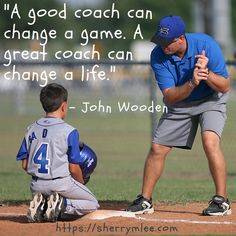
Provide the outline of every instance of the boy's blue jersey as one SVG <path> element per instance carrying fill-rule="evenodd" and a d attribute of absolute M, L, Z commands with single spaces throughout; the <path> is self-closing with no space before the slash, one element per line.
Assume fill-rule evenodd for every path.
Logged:
<path fill-rule="evenodd" d="M 27 158 L 28 160 L 27 172 L 32 176 L 36 176 L 43 179 L 53 179 L 58 178 L 65 177 L 70 175 L 69 168 L 69 163 L 79 164 L 83 163 L 80 156 L 79 139 L 79 135 L 78 130 L 63 121 L 62 119 L 50 117 L 45 117 L 47 118 L 42 118 L 30 126 L 28 127 L 27 131 L 17 155 L 17 160 L 22 160 Z"/>

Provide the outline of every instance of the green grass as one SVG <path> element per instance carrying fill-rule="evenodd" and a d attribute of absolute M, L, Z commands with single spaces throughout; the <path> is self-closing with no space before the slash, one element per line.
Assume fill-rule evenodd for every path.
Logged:
<path fill-rule="evenodd" d="M 100 201 L 132 201 L 140 191 L 142 182 L 142 175 L 145 158 L 148 151 L 151 139 L 150 134 L 150 124 L 149 113 L 115 113 L 107 115 L 96 113 L 82 114 L 77 110 L 73 111 L 69 111 L 68 117 L 66 121 L 79 129 L 80 133 L 81 139 L 95 149 L 99 159 L 98 165 L 95 172 L 92 176 L 88 186 L 95 194 Z M 15 161 L 15 157 L 27 126 L 43 115 L 37 96 L 29 94 L 24 98 L 26 109 L 25 115 L 16 115 L 11 95 L 7 94 L 0 94 L 1 101 L 0 132 L 1 147 L 0 154 L 1 165 L 0 174 L 0 202 L 14 202 L 28 201 L 31 197 L 29 188 L 30 182 L 30 177 L 25 174 L 21 168 L 21 163 Z M 206 159 L 202 150 L 199 133 L 192 151 L 174 149 L 167 158 L 165 171 L 157 186 L 153 197 L 155 201 L 180 202 L 207 201 L 214 192 L 214 186 L 208 168 Z M 236 118 L 236 109 L 233 98 L 229 103 L 229 108 L 228 121 L 224 133 L 222 141 L 222 145 L 226 158 L 228 166 L 228 181 L 227 185 L 230 199 L 235 200 L 236 193 L 235 176 L 236 176 L 235 143 L 234 139 L 236 131 L 235 116 Z M 74 104 L 78 103 L 76 93 L 71 96 L 70 104 Z M 114 101 L 108 100 L 112 104 Z"/>

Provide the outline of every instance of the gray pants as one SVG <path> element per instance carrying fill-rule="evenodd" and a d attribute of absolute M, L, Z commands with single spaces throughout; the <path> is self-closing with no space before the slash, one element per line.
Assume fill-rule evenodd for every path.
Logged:
<path fill-rule="evenodd" d="M 70 215 L 83 215 L 95 211 L 99 206 L 98 202 L 96 198 L 90 191 L 87 187 L 73 179 L 70 175 L 69 177 L 55 179 L 55 180 L 32 179 L 31 185 L 31 189 L 32 193 L 39 192 L 48 197 L 52 192 L 56 192 L 65 198 L 65 209 L 64 213 Z"/>
<path fill-rule="evenodd" d="M 153 139 L 153 143 L 159 144 L 172 147 L 177 147 L 182 148 L 191 149 L 195 138 L 198 127 L 199 124 L 201 128 L 201 132 L 207 131 L 211 131 L 216 133 L 220 138 L 223 131 L 224 125 L 227 117 L 226 114 L 226 104 L 228 96 L 228 93 L 224 94 L 220 93 L 214 93 L 214 94 L 204 99 L 197 101 L 187 103 L 181 102 L 172 106 L 167 104 L 168 112 L 163 114 L 160 119 L 156 130 Z"/>

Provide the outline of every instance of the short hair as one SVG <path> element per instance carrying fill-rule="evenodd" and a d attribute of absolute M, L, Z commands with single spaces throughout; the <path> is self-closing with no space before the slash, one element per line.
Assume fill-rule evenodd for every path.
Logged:
<path fill-rule="evenodd" d="M 68 93 L 66 89 L 62 86 L 56 83 L 52 83 L 50 84 L 49 84 L 43 88 L 42 89 L 40 93 L 40 101 L 45 112 L 53 112 L 57 110 L 62 104 L 62 103 L 67 101 L 68 97 Z"/>

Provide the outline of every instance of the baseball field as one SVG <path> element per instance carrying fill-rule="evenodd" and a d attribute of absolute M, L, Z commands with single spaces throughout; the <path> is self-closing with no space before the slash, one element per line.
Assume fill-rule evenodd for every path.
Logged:
<path fill-rule="evenodd" d="M 192 235 L 197 234 L 214 235 L 219 234 L 223 235 L 236 234 L 236 205 L 235 201 L 236 191 L 235 181 L 236 177 L 235 140 L 236 126 L 235 122 L 236 112 L 234 89 L 231 93 L 228 109 L 228 118 L 222 140 L 222 146 L 227 161 L 228 171 L 228 178 L 227 182 L 228 196 L 232 203 L 233 215 L 224 217 L 204 217 L 199 215 L 214 193 L 214 186 L 208 169 L 208 165 L 202 149 L 199 131 L 192 151 L 174 149 L 168 157 L 164 173 L 155 191 L 153 198 L 155 213 L 151 215 L 145 215 L 140 218 L 125 218 L 115 217 L 104 220 L 95 220 L 81 219 L 71 222 L 46 223 L 38 224 L 28 224 L 25 216 L 28 204 L 31 198 L 31 194 L 29 189 L 30 179 L 21 169 L 21 164 L 14 160 L 27 126 L 43 115 L 42 109 L 38 100 L 38 91 L 33 90 L 25 93 L 21 98 L 24 104 L 23 114 L 16 114 L 17 106 L 17 100 L 13 92 L 1 92 L 0 97 L 1 102 L 0 131 L 1 148 L 0 157 L 1 162 L 0 175 L 0 235 L 111 235 L 158 235 L 162 234 L 175 235 Z M 145 158 L 148 151 L 151 139 L 150 122 L 150 114 L 146 112 L 119 112 L 114 108 L 112 113 L 107 114 L 100 112 L 91 112 L 84 114 L 79 108 L 82 102 L 91 99 L 73 89 L 70 93 L 70 105 L 77 107 L 68 111 L 67 122 L 78 128 L 81 139 L 95 150 L 98 156 L 98 165 L 88 184 L 89 189 L 96 195 L 100 202 L 101 208 L 106 210 L 113 209 L 117 210 L 124 209 L 136 196 L 140 192 L 142 181 L 142 174 Z M 138 101 L 130 97 L 101 97 L 100 94 L 95 94 L 92 103 L 101 98 L 104 103 L 115 107 L 118 100 L 129 100 L 134 103 Z"/>

